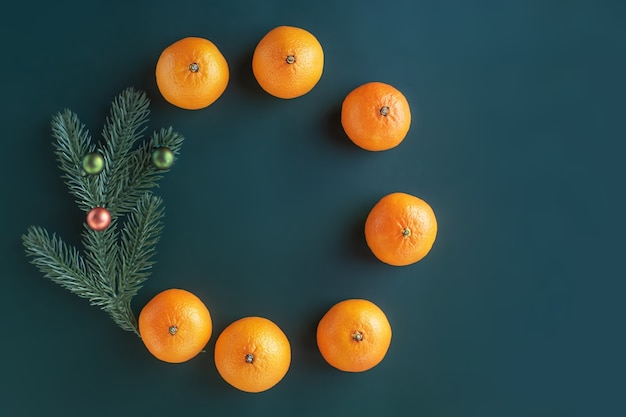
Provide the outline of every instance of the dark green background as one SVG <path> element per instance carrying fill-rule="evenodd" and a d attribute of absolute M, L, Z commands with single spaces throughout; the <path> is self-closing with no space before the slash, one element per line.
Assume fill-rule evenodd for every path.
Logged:
<path fill-rule="evenodd" d="M 17 3 L 1 19 L 2 143 L 0 225 L 2 356 L 1 415 L 258 415 L 337 416 L 341 415 L 490 416 L 625 416 L 624 397 L 624 183 L 626 6 L 620 1 L 283 1 L 186 2 L 141 1 Z M 78 245 L 83 219 L 60 177 L 51 147 L 50 119 L 58 110 L 73 109 L 97 139 L 113 97 L 130 85 L 146 91 L 152 100 L 150 130 L 171 125 L 186 137 L 180 159 L 157 192 L 166 202 L 165 228 L 153 274 L 135 300 L 135 311 L 160 290 L 178 286 L 199 294 L 214 315 L 214 332 L 206 353 L 180 365 L 165 364 L 151 357 L 137 337 L 118 328 L 104 313 L 43 278 L 25 257 L 20 238 L 29 224 L 40 225 Z M 248 314 L 266 316 L 280 325 L 292 342 L 293 364 L 283 381 L 268 392 L 254 395 L 239 392 L 221 380 L 211 360 L 216 335 L 229 323 Z M 315 345 L 315 324 L 333 303 L 352 296 L 371 299 L 386 312 L 395 332 L 388 355 L 378 367 L 361 374 L 342 373 L 325 364 Z M 420 263 L 397 269 L 376 261 L 365 246 L 362 230 L 367 212 L 380 197 L 397 190 L 423 197 L 434 207 L 441 228 L 431 254 Z M 231 80 L 225 94 L 207 110 L 187 111 L 172 107 L 159 96 L 152 73 L 161 49 L 185 36 L 203 36 L 216 43 L 230 64 Z M 282 24 L 304 27 L 316 35 L 324 48 L 326 61 L 322 80 L 308 95 L 288 101 L 267 96 L 256 84 L 249 65 L 254 46 L 269 29 Z M 404 92 L 412 106 L 413 124 L 406 140 L 393 150 L 371 154 L 351 144 L 340 129 L 339 110 L 343 97 L 358 84 L 374 80 L 388 82 Z"/>

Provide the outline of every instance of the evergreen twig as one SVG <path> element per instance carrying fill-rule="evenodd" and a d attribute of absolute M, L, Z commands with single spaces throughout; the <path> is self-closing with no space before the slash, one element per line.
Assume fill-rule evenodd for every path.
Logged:
<path fill-rule="evenodd" d="M 69 246 L 54 234 L 50 235 L 46 230 L 40 227 L 31 226 L 23 237 L 23 241 L 28 255 L 32 257 L 32 263 L 42 271 L 45 277 L 67 289 L 79 296 L 88 299 L 93 305 L 102 306 L 106 305 L 107 301 L 111 296 L 102 285 L 90 275 L 83 259 L 76 247 Z"/>
<path fill-rule="evenodd" d="M 83 251 L 67 244 L 60 238 L 40 227 L 30 226 L 22 238 L 27 254 L 33 264 L 49 279 L 106 311 L 122 329 L 138 333 L 137 323 L 131 307 L 131 301 L 147 278 L 154 263 L 155 247 L 160 238 L 164 213 L 161 199 L 149 192 L 168 169 L 157 169 L 151 161 L 152 152 L 159 147 L 168 147 L 175 156 L 179 154 L 184 138 L 170 128 L 154 132 L 149 139 L 137 145 L 144 132 L 149 113 L 149 101 L 143 92 L 130 88 L 123 91 L 113 102 L 102 133 L 104 143 L 99 146 L 91 141 L 90 135 L 75 113 L 67 110 L 54 116 L 52 120 L 52 135 L 55 140 L 54 147 L 63 176 L 80 209 L 86 212 L 97 206 L 106 207 L 114 220 L 104 231 L 95 231 L 86 225 L 82 235 Z M 105 161 L 103 171 L 97 175 L 88 175 L 83 171 L 82 162 L 85 155 L 95 151 L 101 153 Z"/>
<path fill-rule="evenodd" d="M 154 263 L 152 259 L 163 228 L 162 220 L 164 213 L 162 206 L 162 201 L 159 197 L 145 194 L 140 200 L 129 216 L 128 220 L 122 232 L 120 247 L 120 267 L 119 276 L 126 279 L 122 282 L 118 282 L 118 295 L 124 299 L 131 300 L 136 294 L 145 280 L 149 277 L 149 271 Z"/>
<path fill-rule="evenodd" d="M 83 175 L 82 162 L 84 155 L 95 150 L 96 146 L 91 143 L 91 137 L 83 124 L 81 124 L 76 114 L 67 109 L 63 112 L 56 114 L 52 120 L 52 135 L 55 140 L 54 146 L 60 168 L 63 172 L 63 177 L 70 191 L 75 197 L 79 208 L 86 212 L 92 208 L 103 204 L 101 184 L 97 177 Z"/>
<path fill-rule="evenodd" d="M 148 120 L 149 112 L 148 108 L 149 102 L 145 94 L 136 94 L 132 91 L 126 90 L 112 104 L 110 113 L 102 133 L 105 142 L 101 149 L 105 160 L 104 175 L 100 177 L 105 180 L 104 187 L 104 201 L 112 215 L 118 214 L 117 200 L 129 188 L 130 154 L 135 143 L 145 130 L 145 124 Z"/>

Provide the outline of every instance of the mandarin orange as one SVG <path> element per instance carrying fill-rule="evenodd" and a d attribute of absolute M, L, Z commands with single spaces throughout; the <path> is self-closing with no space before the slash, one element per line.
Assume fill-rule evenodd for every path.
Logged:
<path fill-rule="evenodd" d="M 405 138 L 408 133 L 411 123 L 411 114 L 409 104 L 405 96 L 393 86 L 380 82 L 369 82 L 352 90 L 343 100 L 341 110 L 341 124 L 347 136 L 358 146 L 369 151 L 384 151 L 398 146 Z"/>
<path fill-rule="evenodd" d="M 427 256 L 435 241 L 438 228 L 437 221 L 433 210 L 427 202 L 415 196 L 400 192 L 395 192 L 385 196 L 376 203 L 368 215 L 365 224 L 365 236 L 367 244 L 373 253 L 379 260 L 394 266 L 405 266 L 416 262 Z"/>
<path fill-rule="evenodd" d="M 318 324 L 316 335 L 318 347 L 324 359 L 332 366 L 340 370 L 348 372 L 362 372 L 370 369 L 379 364 L 385 357 L 391 343 L 392 331 L 388 319 L 382 310 L 371 301 L 363 299 L 347 299 L 336 304 L 327 311 Z"/>
<path fill-rule="evenodd" d="M 306 30 L 301 28 L 289 26 L 279 26 L 268 32 L 257 45 L 253 53 L 252 64 L 253 73 L 260 86 L 268 93 L 279 98 L 290 99 L 301 96 L 312 90 L 322 76 L 324 64 L 324 53 L 321 45 L 315 36 Z"/>
<path fill-rule="evenodd" d="M 196 37 L 188 37 L 179 40 L 170 45 L 163 50 L 156 64 L 156 82 L 159 90 L 166 101 L 180 108 L 191 110 L 197 110 L 207 107 L 217 100 L 225 91 L 229 81 L 229 68 L 226 60 L 215 44 L 207 39 Z"/>
<path fill-rule="evenodd" d="M 291 361 L 291 347 L 288 339 L 281 329 L 273 322 L 266 318 L 253 316 L 240 319 L 232 323 L 221 332 L 215 344 L 214 357 L 216 368 L 224 380 L 234 387 L 242 391 L 256 393 L 270 389 L 283 379 L 289 369 Z"/>
<path fill-rule="evenodd" d="M 173 363 L 180 363 L 192 359 L 205 348 L 212 334 L 212 321 L 210 313 L 206 306 L 197 296 L 190 292 L 182 289 L 173 288 L 160 292 L 143 307 L 138 318 L 138 327 L 141 338 L 149 352 L 162 361 Z"/>

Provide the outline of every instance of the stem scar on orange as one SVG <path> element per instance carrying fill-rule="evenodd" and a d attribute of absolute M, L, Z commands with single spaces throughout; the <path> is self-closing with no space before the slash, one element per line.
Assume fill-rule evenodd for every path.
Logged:
<path fill-rule="evenodd" d="M 214 350 L 214 360 L 218 372 L 225 381 L 234 387 L 242 391 L 256 393 L 270 389 L 283 379 L 289 369 L 291 361 L 291 348 L 288 338 L 275 323 L 266 318 L 260 317 L 245 317 L 234 322 L 227 326 L 218 337 Z"/>
<path fill-rule="evenodd" d="M 332 366 L 340 370 L 348 372 L 362 372 L 370 369 L 379 364 L 384 358 L 390 346 L 392 335 L 391 327 L 385 314 L 380 308 L 369 300 L 361 299 L 349 299 L 340 302 L 331 307 L 322 318 L 318 324 L 316 337 L 319 350 L 324 359 Z"/>
<path fill-rule="evenodd" d="M 367 244 L 375 256 L 381 261 L 394 266 L 405 266 L 419 261 L 429 253 L 435 241 L 438 228 L 436 217 L 430 205 L 422 199 L 406 193 L 396 192 L 384 196 L 371 210 L 365 222 L 365 236 Z"/>
<path fill-rule="evenodd" d="M 215 44 L 206 39 L 197 37 L 187 37 L 173 43 L 163 50 L 157 62 L 156 69 L 156 82 L 159 90 L 165 100 L 174 105 L 184 109 L 195 110 L 207 107 L 217 100 L 223 93 L 228 85 L 229 77 L 229 68 L 226 60 Z"/>
<path fill-rule="evenodd" d="M 316 37 L 305 29 L 289 26 L 279 26 L 268 32 L 258 43 L 253 53 L 252 64 L 253 73 L 261 88 L 271 95 L 285 99 L 292 99 L 308 93 L 318 82 L 322 76 L 324 64 L 324 55 L 322 47 Z"/>
<path fill-rule="evenodd" d="M 212 322 L 210 313 L 205 304 L 194 294 L 186 290 L 174 288 L 162 291 L 153 298 L 142 308 L 138 320 L 139 333 L 148 351 L 160 360 L 171 363 L 180 363 L 192 359 L 205 348 L 212 334 Z"/>
<path fill-rule="evenodd" d="M 411 122 L 411 114 L 409 104 L 405 96 L 393 86 L 380 82 L 369 82 L 358 87 L 351 91 L 344 99 L 341 110 L 341 124 L 347 136 L 358 146 L 369 151 L 382 151 L 396 147 L 403 141 L 408 133 Z"/>

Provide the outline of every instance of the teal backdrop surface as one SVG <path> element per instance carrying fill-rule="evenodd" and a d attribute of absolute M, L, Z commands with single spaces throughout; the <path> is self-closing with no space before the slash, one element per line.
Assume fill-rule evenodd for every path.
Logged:
<path fill-rule="evenodd" d="M 43 3 L 16 2 L 1 18 L 2 152 L 0 196 L 1 333 L 0 414 L 5 416 L 286 415 L 309 416 L 617 416 L 625 416 L 624 241 L 626 3 L 618 1 L 310 1 L 134 1 L 81 2 L 62 1 Z M 155 192 L 165 200 L 165 226 L 151 275 L 132 303 L 135 314 L 157 292 L 173 286 L 190 290 L 204 300 L 213 315 L 214 331 L 205 352 L 184 364 L 168 364 L 151 357 L 138 337 L 117 327 L 105 313 L 46 279 L 27 259 L 20 238 L 30 224 L 41 226 L 78 246 L 84 218 L 63 182 L 53 152 L 50 125 L 52 115 L 66 108 L 73 110 L 98 140 L 113 98 L 128 86 L 144 90 L 151 101 L 149 131 L 170 126 L 185 136 L 182 154 Z M 285 378 L 271 390 L 257 394 L 242 393 L 221 380 L 211 354 L 218 334 L 233 320 L 253 315 L 268 317 L 282 328 L 292 344 L 292 364 Z M 394 331 L 387 357 L 376 367 L 362 374 L 345 373 L 328 366 L 316 349 L 315 325 L 330 305 L 347 298 L 367 298 L 385 310 Z M 157 58 L 166 45 L 186 36 L 207 37 L 219 47 L 229 63 L 231 79 L 223 96 L 206 110 L 189 111 L 173 107 L 161 98 L 153 76 Z M 429 256 L 408 267 L 392 267 L 375 260 L 364 240 L 363 227 L 368 211 L 382 196 L 398 190 L 428 200 L 439 220 L 439 235 Z M 251 72 L 252 51 L 263 35 L 277 25 L 295 25 L 313 32 L 325 50 L 323 78 L 309 94 L 292 100 L 275 99 L 260 89 Z M 403 144 L 387 152 L 367 152 L 350 143 L 339 120 L 341 101 L 350 90 L 367 81 L 385 81 L 403 91 L 411 106 L 414 121 Z"/>

